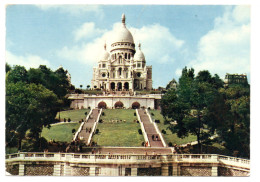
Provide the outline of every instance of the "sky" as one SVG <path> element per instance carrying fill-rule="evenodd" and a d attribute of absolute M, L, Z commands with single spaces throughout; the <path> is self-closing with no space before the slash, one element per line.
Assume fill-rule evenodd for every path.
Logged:
<path fill-rule="evenodd" d="M 40 65 L 46 65 L 55 71 L 60 65 L 71 74 L 72 84 L 78 87 L 82 84 L 84 89 L 91 84 L 93 66 L 96 66 L 100 53 L 102 53 L 104 43 L 106 43 L 109 50 L 116 29 L 121 23 L 121 15 L 124 13 L 126 17 L 126 25 L 132 34 L 137 48 L 138 43 L 141 43 L 143 52 L 145 56 L 147 65 L 152 65 L 153 73 L 153 88 L 166 87 L 167 83 L 173 79 L 177 80 L 181 74 L 181 70 L 186 66 L 195 69 L 195 73 L 202 70 L 209 70 L 212 75 L 217 74 L 223 79 L 226 73 L 230 73 L 247 74 L 250 82 L 250 42 L 251 22 L 250 13 L 251 9 L 249 5 L 241 5 L 237 6 L 231 5 L 8 5 L 6 8 L 6 41 L 5 50 L 6 62 L 11 65 L 23 65 L 28 69 L 32 67 L 36 68 Z"/>

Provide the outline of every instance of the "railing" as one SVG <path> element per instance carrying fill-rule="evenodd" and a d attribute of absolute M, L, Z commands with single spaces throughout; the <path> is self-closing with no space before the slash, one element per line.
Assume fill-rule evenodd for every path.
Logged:
<path fill-rule="evenodd" d="M 156 123 L 154 122 L 153 121 L 150 115 L 150 114 L 146 108 L 146 112 L 148 116 L 150 121 L 154 126 L 156 130 L 156 131 L 159 135 L 163 144 L 164 147 L 168 147 L 167 146 L 163 137 Z"/>
<path fill-rule="evenodd" d="M 140 116 L 138 112 L 138 109 L 136 109 L 136 114 L 141 127 L 141 129 L 146 143 L 147 141 L 148 145 L 149 147 L 150 145 L 150 141 L 149 143 L 148 137 L 143 124 L 141 120 Z"/>
<path fill-rule="evenodd" d="M 85 122 L 82 122 L 80 126 L 73 139 L 75 141 L 77 139 L 78 135 L 82 129 L 83 126 Z M 86 118 L 86 122 L 89 118 L 91 113 L 92 113 L 93 109 L 92 108 Z"/>
<path fill-rule="evenodd" d="M 92 126 L 92 130 L 89 136 L 87 143 L 87 145 L 89 145 L 93 134 L 96 128 L 96 126 L 99 121 L 100 116 L 102 112 L 102 108 L 101 110 L 100 108 L 98 116 L 95 122 L 93 128 Z"/>
<path fill-rule="evenodd" d="M 174 162 L 201 163 L 216 163 L 245 168 L 250 170 L 250 160 L 239 158 L 214 154 L 178 154 L 158 155 L 156 154 L 150 155 L 124 154 L 126 155 L 114 154 L 86 154 L 64 153 L 59 153 L 29 152 L 25 153 L 24 151 L 20 153 L 10 154 L 6 155 L 6 162 L 12 162 L 17 160 L 22 161 L 26 161 L 31 160 L 36 161 L 38 160 L 43 161 L 62 161 L 67 160 L 65 161 L 71 162 L 75 161 L 84 163 L 93 162 L 113 162 L 111 163 L 120 162 L 154 162 L 161 162 L 163 161 Z"/>

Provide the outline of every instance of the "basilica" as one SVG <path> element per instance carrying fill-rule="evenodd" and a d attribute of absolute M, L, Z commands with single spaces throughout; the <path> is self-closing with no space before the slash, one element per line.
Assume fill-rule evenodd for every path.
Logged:
<path fill-rule="evenodd" d="M 122 25 L 114 34 L 113 40 L 111 46 L 111 50 L 108 52 L 106 48 L 106 44 L 104 45 L 104 49 L 100 56 L 98 60 L 98 66 L 93 68 L 93 78 L 91 82 L 91 89 L 99 89 L 109 91 L 123 91 L 146 90 L 152 90 L 152 66 L 147 66 L 146 63 L 145 57 L 141 49 L 141 44 L 139 43 L 137 50 L 131 32 L 127 28 L 125 22 L 125 16 L 123 13 L 122 18 Z"/>
<path fill-rule="evenodd" d="M 149 94 L 152 89 L 152 66 L 147 66 L 145 56 L 141 49 L 141 44 L 139 43 L 137 49 L 135 44 L 134 39 L 131 33 L 127 28 L 125 22 L 126 19 L 124 13 L 121 20 L 122 22 L 120 27 L 114 32 L 109 51 L 107 49 L 107 45 L 105 44 L 97 61 L 97 66 L 93 68 L 93 77 L 91 81 L 91 90 L 95 90 L 102 91 L 102 94 L 70 94 L 69 99 L 71 99 L 71 108 L 77 109 L 86 108 L 126 108 L 126 109 L 130 108 L 134 109 L 139 108 L 144 108 L 159 109 L 159 105 L 161 97 L 161 94 Z M 138 94 L 137 91 L 143 92 L 146 94 Z"/>

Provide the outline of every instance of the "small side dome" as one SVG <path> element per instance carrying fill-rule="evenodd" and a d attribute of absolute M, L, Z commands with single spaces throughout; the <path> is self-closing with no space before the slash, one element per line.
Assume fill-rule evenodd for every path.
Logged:
<path fill-rule="evenodd" d="M 145 61 L 145 57 L 142 51 L 141 50 L 141 45 L 140 42 L 138 46 L 139 48 L 136 52 L 134 56 L 134 60 Z"/>
<path fill-rule="evenodd" d="M 99 60 L 105 61 L 104 60 L 106 61 L 107 60 L 110 58 L 110 54 L 107 52 L 106 47 L 106 43 L 104 46 L 104 50 L 102 54 L 101 55 Z"/>

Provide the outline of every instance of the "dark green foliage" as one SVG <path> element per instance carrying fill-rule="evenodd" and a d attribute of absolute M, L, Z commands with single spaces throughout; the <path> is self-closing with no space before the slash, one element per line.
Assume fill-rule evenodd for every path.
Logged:
<path fill-rule="evenodd" d="M 160 120 L 155 120 L 155 123 L 160 123 Z"/>
<path fill-rule="evenodd" d="M 88 113 L 89 112 L 85 112 L 86 117 Z"/>
<path fill-rule="evenodd" d="M 134 116 L 136 116 L 136 113 L 134 113 Z"/>
<path fill-rule="evenodd" d="M 138 129 L 138 132 L 141 136 L 142 134 L 142 130 L 140 129 Z"/>
<path fill-rule="evenodd" d="M 68 118 L 68 122 L 71 122 L 71 120 L 72 119 Z"/>
<path fill-rule="evenodd" d="M 75 133 L 77 131 L 74 129 L 72 129 L 72 133 Z"/>
<path fill-rule="evenodd" d="M 174 146 L 173 145 L 172 142 L 169 142 L 168 145 L 170 147 Z"/>
<path fill-rule="evenodd" d="M 64 118 L 64 122 L 66 122 L 66 118 Z"/>
<path fill-rule="evenodd" d="M 96 129 L 95 134 L 98 134 L 99 133 L 99 129 Z"/>
<path fill-rule="evenodd" d="M 165 134 L 166 134 L 166 132 L 163 128 L 162 133 Z"/>
<path fill-rule="evenodd" d="M 102 116 L 105 116 L 105 112 L 102 112 Z"/>

